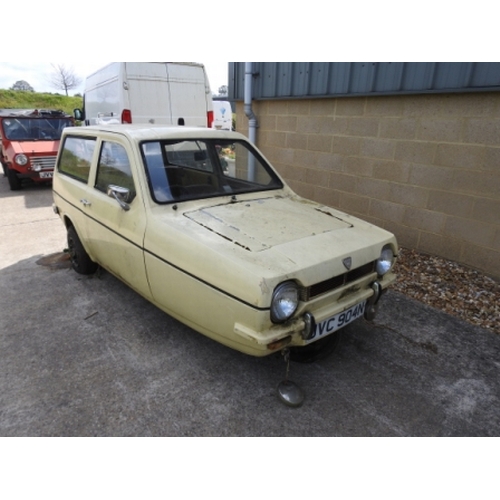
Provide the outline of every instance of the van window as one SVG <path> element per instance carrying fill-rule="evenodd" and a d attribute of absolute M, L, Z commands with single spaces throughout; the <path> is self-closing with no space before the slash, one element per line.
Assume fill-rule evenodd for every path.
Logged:
<path fill-rule="evenodd" d="M 69 136 L 65 138 L 58 164 L 58 171 L 76 179 L 87 183 L 89 176 L 91 163 L 96 143 L 95 138 Z"/>
<path fill-rule="evenodd" d="M 122 145 L 107 141 L 103 141 L 99 158 L 95 188 L 106 193 L 109 185 L 113 185 L 126 188 L 130 191 L 129 202 L 133 199 L 136 193 L 129 160 L 126 150 Z"/>

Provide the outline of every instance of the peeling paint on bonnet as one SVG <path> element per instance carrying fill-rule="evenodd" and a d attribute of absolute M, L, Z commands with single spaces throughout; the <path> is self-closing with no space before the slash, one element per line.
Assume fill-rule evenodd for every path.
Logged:
<path fill-rule="evenodd" d="M 318 205 L 301 203 L 296 197 L 272 197 L 268 198 L 220 205 L 185 213 L 186 217 L 213 232 L 252 252 L 259 252 L 276 246 L 323 233 L 352 228 L 352 224 L 333 214 L 333 210 Z"/>

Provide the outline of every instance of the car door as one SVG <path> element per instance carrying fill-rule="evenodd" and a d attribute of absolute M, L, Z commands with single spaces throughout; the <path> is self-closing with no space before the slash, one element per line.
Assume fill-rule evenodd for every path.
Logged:
<path fill-rule="evenodd" d="M 116 140 L 101 140 L 98 146 L 99 151 L 93 188 L 89 190 L 88 197 L 87 239 L 91 255 L 95 255 L 101 265 L 144 296 L 151 297 L 145 270 L 143 244 L 146 225 L 146 216 L 143 202 L 139 195 L 137 179 L 134 175 L 132 161 L 133 156 L 127 143 Z"/>

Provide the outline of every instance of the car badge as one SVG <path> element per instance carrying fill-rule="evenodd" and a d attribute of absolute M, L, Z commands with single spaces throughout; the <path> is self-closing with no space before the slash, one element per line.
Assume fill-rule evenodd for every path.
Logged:
<path fill-rule="evenodd" d="M 350 270 L 352 265 L 352 258 L 350 257 L 343 259 L 343 261 L 342 261 L 347 270 Z"/>

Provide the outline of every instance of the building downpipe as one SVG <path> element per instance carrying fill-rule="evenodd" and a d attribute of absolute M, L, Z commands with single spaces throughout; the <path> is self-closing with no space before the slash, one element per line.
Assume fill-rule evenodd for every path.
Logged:
<path fill-rule="evenodd" d="M 245 62 L 245 69 L 244 92 L 244 108 L 245 114 L 249 120 L 249 139 L 251 143 L 256 144 L 256 130 L 258 126 L 257 118 L 253 111 L 252 106 L 252 81 L 253 75 L 252 62 Z"/>

